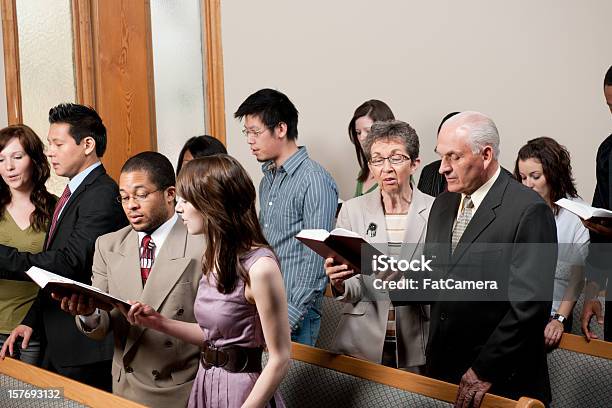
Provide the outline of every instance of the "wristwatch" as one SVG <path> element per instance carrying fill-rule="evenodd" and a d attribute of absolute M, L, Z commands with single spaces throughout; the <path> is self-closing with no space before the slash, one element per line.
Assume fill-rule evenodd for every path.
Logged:
<path fill-rule="evenodd" d="M 560 314 L 556 313 L 557 314 L 552 315 L 551 319 L 554 320 L 556 320 L 563 324 L 566 319 L 566 317 Z"/>

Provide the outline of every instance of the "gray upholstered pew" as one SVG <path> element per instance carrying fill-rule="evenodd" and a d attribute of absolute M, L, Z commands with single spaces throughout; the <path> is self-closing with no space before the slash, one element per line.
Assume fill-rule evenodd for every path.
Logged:
<path fill-rule="evenodd" d="M 0 362 L 0 407 L 7 408 L 36 408 L 40 407 L 67 408 L 87 407 L 102 408 L 143 408 L 144 406 L 114 395 L 31 365 L 7 357 L 6 359 Z M 61 393 L 58 398 L 53 389 L 61 389 Z M 41 398 L 46 395 L 52 398 Z M 28 390 L 27 394 L 20 390 Z"/>
<path fill-rule="evenodd" d="M 551 406 L 555 408 L 596 407 L 612 407 L 612 343 L 596 340 L 587 343 L 584 337 L 565 333 L 558 348 L 548 354 L 548 361 L 553 400 Z"/>

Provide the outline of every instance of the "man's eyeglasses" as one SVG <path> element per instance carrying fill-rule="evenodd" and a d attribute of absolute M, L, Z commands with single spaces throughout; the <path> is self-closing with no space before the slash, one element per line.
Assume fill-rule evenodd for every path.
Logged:
<path fill-rule="evenodd" d="M 263 129 L 251 129 L 243 128 L 241 132 L 242 132 L 245 137 L 247 137 L 250 135 L 257 138 L 258 137 L 267 130 L 269 129 L 267 127 L 262 130 Z"/>
<path fill-rule="evenodd" d="M 398 165 L 402 164 L 407 161 L 412 160 L 408 156 L 401 154 L 395 154 L 388 157 L 375 157 L 369 160 L 370 164 L 376 167 L 382 167 L 387 159 L 391 165 Z"/>
<path fill-rule="evenodd" d="M 163 191 L 160 189 L 158 189 L 153 191 L 144 193 L 139 193 L 132 195 L 120 195 L 116 197 L 116 201 L 121 204 L 123 205 L 127 205 L 129 203 L 130 199 L 134 199 L 135 202 L 140 203 L 145 202 L 149 195 L 159 191 Z"/>

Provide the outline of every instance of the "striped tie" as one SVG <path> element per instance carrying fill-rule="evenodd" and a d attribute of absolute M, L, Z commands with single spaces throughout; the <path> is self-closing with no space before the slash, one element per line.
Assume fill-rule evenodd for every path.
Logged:
<path fill-rule="evenodd" d="M 141 271 L 141 275 L 143 286 L 144 286 L 147 280 L 154 262 L 155 254 L 155 244 L 152 240 L 151 235 L 147 235 L 142 239 L 141 246 L 140 263 Z"/>
<path fill-rule="evenodd" d="M 460 239 L 472 218 L 474 205 L 470 195 L 466 195 L 464 199 L 463 205 L 463 209 L 456 221 L 452 236 L 452 250 L 454 254 L 454 252 Z"/>
<path fill-rule="evenodd" d="M 57 227 L 58 218 L 61 211 L 64 206 L 71 196 L 71 192 L 67 184 L 61 196 L 56 205 L 54 212 L 50 229 L 47 237 L 46 248 L 44 249 L 48 249 L 49 245 Z"/>

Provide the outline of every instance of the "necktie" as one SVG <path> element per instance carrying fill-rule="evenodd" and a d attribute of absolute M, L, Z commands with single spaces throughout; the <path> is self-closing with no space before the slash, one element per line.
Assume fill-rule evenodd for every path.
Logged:
<path fill-rule="evenodd" d="M 152 240 L 151 235 L 147 235 L 142 239 L 141 246 L 140 259 L 141 275 L 143 286 L 144 286 L 147 280 L 154 262 L 155 254 L 155 244 Z"/>
<path fill-rule="evenodd" d="M 59 200 L 56 205 L 54 212 L 50 229 L 47 238 L 46 249 L 48 249 L 49 245 L 57 227 L 57 222 L 61 211 L 64 206 L 70 197 L 71 196 L 71 192 L 67 184 Z"/>
<path fill-rule="evenodd" d="M 465 195 L 463 209 L 457 219 L 455 226 L 453 230 L 452 239 L 452 250 L 454 254 L 454 252 L 459 241 L 464 232 L 473 216 L 473 211 L 474 205 L 470 195 Z"/>

